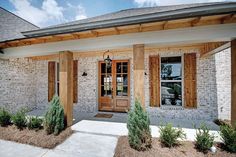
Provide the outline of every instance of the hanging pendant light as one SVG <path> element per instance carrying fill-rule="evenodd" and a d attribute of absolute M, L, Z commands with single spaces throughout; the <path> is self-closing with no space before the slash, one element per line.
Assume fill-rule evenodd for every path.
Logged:
<path fill-rule="evenodd" d="M 109 53 L 112 54 L 108 51 L 110 50 L 106 51 L 103 55 L 104 61 L 106 65 L 106 67 L 111 67 L 112 65 L 112 59 L 110 57 Z M 107 56 L 106 58 L 104 57 Z"/>

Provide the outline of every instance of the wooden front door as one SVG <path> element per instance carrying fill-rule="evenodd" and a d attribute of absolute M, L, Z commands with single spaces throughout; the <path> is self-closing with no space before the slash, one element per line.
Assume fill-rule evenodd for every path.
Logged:
<path fill-rule="evenodd" d="M 103 61 L 99 62 L 99 72 L 98 77 L 99 77 L 98 81 L 99 89 L 99 110 L 102 111 L 128 112 L 130 105 L 130 70 L 129 61 L 127 60 L 114 60 L 112 61 L 112 65 L 111 67 L 107 67 L 105 63 Z"/>

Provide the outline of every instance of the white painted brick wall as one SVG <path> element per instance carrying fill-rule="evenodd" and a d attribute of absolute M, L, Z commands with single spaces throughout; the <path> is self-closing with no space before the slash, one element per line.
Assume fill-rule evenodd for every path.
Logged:
<path fill-rule="evenodd" d="M 145 53 L 145 71 L 148 75 L 145 75 L 145 104 L 150 116 L 156 116 L 160 118 L 169 118 L 174 119 L 179 118 L 192 120 L 197 119 L 212 120 L 218 117 L 224 119 L 230 119 L 230 60 L 230 49 L 211 57 L 202 59 L 199 59 L 199 53 L 197 56 L 197 93 L 198 105 L 197 109 L 166 109 L 149 107 L 149 65 L 148 61 L 149 55 L 157 55 L 157 54 L 169 56 L 174 55 L 193 52 L 197 52 L 196 50 L 186 51 L 178 50 L 172 51 L 168 50 L 156 51 Z M 0 71 L 0 106 L 4 106 L 9 108 L 14 111 L 23 106 L 27 106 L 31 109 L 45 109 L 48 105 L 48 61 L 30 61 L 23 59 L 18 60 L 4 61 L 0 61 L 1 68 Z M 95 57 L 89 57 L 77 58 L 79 62 L 78 69 L 78 103 L 74 105 L 75 113 L 82 112 L 96 112 L 98 109 L 98 77 L 98 61 L 104 59 L 99 56 Z M 123 59 L 130 59 L 131 75 L 130 73 L 131 85 L 131 104 L 134 104 L 133 87 L 133 59 L 132 53 L 127 52 L 113 58 L 114 60 Z M 87 72 L 88 76 L 82 76 L 83 72 Z"/>

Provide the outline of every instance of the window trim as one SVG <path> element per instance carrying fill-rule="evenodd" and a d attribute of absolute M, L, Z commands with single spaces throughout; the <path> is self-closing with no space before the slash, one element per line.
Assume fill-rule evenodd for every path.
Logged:
<path fill-rule="evenodd" d="M 174 55 L 159 54 L 159 77 L 160 83 L 159 81 L 160 89 L 160 107 L 163 108 L 184 108 L 184 54 Z M 181 78 L 183 79 L 180 80 L 162 80 L 161 77 L 161 58 L 165 58 L 163 57 L 181 57 L 181 66 L 182 74 Z M 162 105 L 162 97 L 161 86 L 162 88 L 161 83 L 163 82 L 181 82 L 181 90 L 182 98 L 181 102 L 182 100 L 182 104 L 181 106 L 167 105 Z"/>
<path fill-rule="evenodd" d="M 60 63 L 59 62 L 55 62 L 55 95 L 56 93 L 59 97 L 58 86 L 59 83 L 59 87 L 60 85 L 60 71 L 59 66 L 60 68 Z"/>

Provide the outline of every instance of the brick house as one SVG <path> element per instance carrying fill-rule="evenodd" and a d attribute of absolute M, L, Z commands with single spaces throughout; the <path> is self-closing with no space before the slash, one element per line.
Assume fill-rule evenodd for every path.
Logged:
<path fill-rule="evenodd" d="M 133 106 L 136 97 L 140 100 L 151 116 L 181 119 L 212 120 L 218 118 L 236 120 L 236 75 L 236 48 L 236 19 L 235 15 L 236 9 L 236 3 L 232 2 L 195 4 L 130 9 L 81 20 L 44 28 L 39 28 L 9 12 L 0 8 L 0 93 L 0 105 L 9 109 L 13 112 L 22 107 L 32 109 L 45 109 L 55 93 L 59 95 L 65 110 L 68 124 L 72 124 L 73 108 L 79 112 L 91 113 L 100 111 L 119 112 L 125 112 Z"/>

